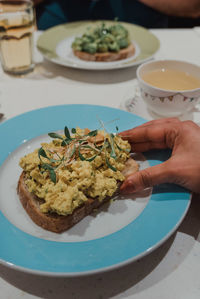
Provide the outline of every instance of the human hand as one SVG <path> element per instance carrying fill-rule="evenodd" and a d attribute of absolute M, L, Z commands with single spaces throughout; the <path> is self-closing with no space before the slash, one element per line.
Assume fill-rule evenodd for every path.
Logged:
<path fill-rule="evenodd" d="M 153 149 L 163 149 L 168 148 L 172 149 L 171 157 L 166 161 L 158 165 L 144 169 L 127 177 L 120 189 L 122 193 L 133 193 L 158 184 L 165 183 L 175 183 L 197 193 L 200 193 L 200 127 L 191 121 L 184 121 L 182 122 L 175 118 L 154 120 L 146 123 L 140 126 L 120 133 L 119 135 L 124 139 L 129 141 L 132 147 L 132 152 L 144 152 Z"/>

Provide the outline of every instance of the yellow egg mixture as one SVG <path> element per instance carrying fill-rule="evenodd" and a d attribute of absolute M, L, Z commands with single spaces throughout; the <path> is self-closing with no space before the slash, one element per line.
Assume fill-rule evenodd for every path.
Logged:
<path fill-rule="evenodd" d="M 54 133 L 52 142 L 48 143 L 41 143 L 42 147 L 20 159 L 20 165 L 26 173 L 26 184 L 29 191 L 45 201 L 40 206 L 42 213 L 48 213 L 55 212 L 60 215 L 65 215 L 72 214 L 75 208 L 76 208 L 88 200 L 88 198 L 97 198 L 101 201 L 108 196 L 111 197 L 117 190 L 119 182 L 124 180 L 124 175 L 120 172 L 125 168 L 125 163 L 129 157 L 130 145 L 127 141 L 121 139 L 120 136 L 107 133 L 104 131 L 90 131 L 87 129 L 83 130 L 76 128 L 71 136 L 67 131 L 66 136 Z"/>

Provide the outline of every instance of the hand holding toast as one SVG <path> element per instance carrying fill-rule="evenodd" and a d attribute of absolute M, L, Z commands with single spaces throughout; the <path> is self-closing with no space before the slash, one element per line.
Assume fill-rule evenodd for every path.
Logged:
<path fill-rule="evenodd" d="M 166 161 L 160 164 L 140 171 L 131 175 L 125 180 L 120 189 L 124 193 L 129 193 L 136 192 L 155 185 L 163 183 L 175 183 L 195 192 L 200 193 L 200 127 L 192 121 L 181 121 L 175 118 L 167 118 L 165 119 L 153 120 L 138 127 L 120 133 L 120 136 L 130 142 L 134 152 L 144 152 L 153 149 L 163 149 L 168 148 L 172 149 L 171 157 Z"/>

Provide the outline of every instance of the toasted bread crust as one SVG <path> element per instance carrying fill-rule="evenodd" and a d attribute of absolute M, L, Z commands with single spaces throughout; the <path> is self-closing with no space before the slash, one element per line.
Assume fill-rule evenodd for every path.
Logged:
<path fill-rule="evenodd" d="M 83 205 L 74 210 L 74 212 L 70 215 L 65 216 L 59 215 L 55 213 L 47 214 L 40 212 L 40 206 L 41 200 L 34 195 L 29 192 L 25 183 L 25 179 L 26 173 L 23 171 L 18 182 L 18 186 L 17 189 L 20 200 L 24 208 L 32 220 L 38 225 L 45 229 L 53 232 L 60 233 L 68 229 L 80 221 L 85 217 L 90 214 L 93 210 L 101 206 L 105 201 L 101 201 L 101 202 L 97 199 L 90 199 Z"/>
<path fill-rule="evenodd" d="M 102 201 L 100 201 L 96 198 L 94 199 L 90 198 L 81 206 L 75 209 L 71 215 L 64 216 L 54 213 L 50 213 L 46 214 L 40 211 L 40 205 L 43 201 L 33 194 L 29 192 L 25 182 L 26 177 L 26 173 L 23 171 L 20 176 L 18 183 L 17 191 L 21 202 L 23 206 L 27 213 L 33 221 L 39 226 L 51 232 L 60 233 L 67 230 L 80 221 L 85 217 L 90 214 L 93 210 L 98 208 L 106 202 L 110 200 L 109 196 Z M 138 164 L 131 158 L 127 160 L 124 175 L 126 176 L 137 171 L 138 171 Z"/>
<path fill-rule="evenodd" d="M 112 52 L 98 53 L 92 54 L 85 52 L 81 51 L 73 50 L 75 56 L 79 57 L 80 59 L 88 61 L 105 62 L 117 61 L 118 60 L 125 59 L 134 55 L 135 53 L 135 48 L 132 43 L 128 47 L 123 49 L 118 52 Z"/>

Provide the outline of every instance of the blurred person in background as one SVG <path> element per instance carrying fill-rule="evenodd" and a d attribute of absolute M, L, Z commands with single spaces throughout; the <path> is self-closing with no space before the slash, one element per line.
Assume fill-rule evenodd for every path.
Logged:
<path fill-rule="evenodd" d="M 200 0 L 70 0 L 33 0 L 36 6 L 37 21 L 38 29 L 43 30 L 53 26 L 68 22 L 83 20 L 113 20 L 117 17 L 119 21 L 123 21 L 143 26 L 147 28 L 157 28 L 180 27 L 187 27 L 200 26 Z"/>

